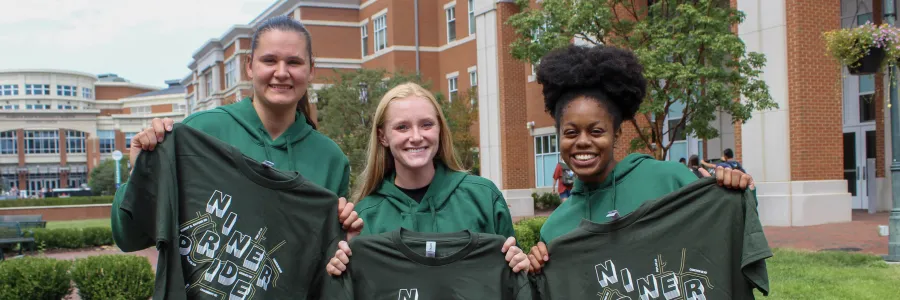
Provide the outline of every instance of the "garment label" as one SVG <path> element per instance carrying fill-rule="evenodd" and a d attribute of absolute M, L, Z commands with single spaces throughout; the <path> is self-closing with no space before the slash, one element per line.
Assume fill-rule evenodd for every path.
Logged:
<path fill-rule="evenodd" d="M 427 241 L 426 244 L 426 257 L 435 257 L 436 245 L 436 243 L 432 241 Z"/>
<path fill-rule="evenodd" d="M 618 218 L 619 218 L 619 214 L 617 210 L 612 210 L 608 212 L 607 217 L 612 219 L 614 220 Z"/>

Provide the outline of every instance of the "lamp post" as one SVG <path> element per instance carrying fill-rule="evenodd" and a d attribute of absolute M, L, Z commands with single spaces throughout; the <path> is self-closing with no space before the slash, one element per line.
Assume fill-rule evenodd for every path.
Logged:
<path fill-rule="evenodd" d="M 891 120 L 892 154 L 891 172 L 892 184 L 892 200 L 893 204 L 889 220 L 889 236 L 888 255 L 883 258 L 887 261 L 900 262 L 900 105 L 898 105 L 898 93 L 896 84 L 893 79 L 897 72 L 897 68 L 890 68 L 889 73 L 891 80 L 889 84 L 890 98 L 890 103 L 889 107 Z M 895 0 L 885 0 L 884 5 L 885 21 L 894 27 L 896 20 L 896 13 Z"/>
<path fill-rule="evenodd" d="M 360 102 L 364 104 L 367 103 L 368 99 L 368 94 L 367 83 L 365 82 L 360 82 L 359 85 L 359 98 Z"/>

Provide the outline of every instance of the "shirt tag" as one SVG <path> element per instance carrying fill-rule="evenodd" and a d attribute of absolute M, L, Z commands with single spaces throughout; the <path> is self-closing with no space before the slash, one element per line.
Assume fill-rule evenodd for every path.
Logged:
<path fill-rule="evenodd" d="M 436 243 L 432 241 L 427 241 L 426 244 L 426 257 L 435 257 Z"/>
<path fill-rule="evenodd" d="M 263 164 L 263 165 L 267 167 L 274 167 L 275 164 L 272 162 L 267 160 L 261 163 Z"/>
<path fill-rule="evenodd" d="M 607 217 L 615 220 L 615 219 L 619 218 L 619 214 L 617 210 L 612 210 L 608 212 Z"/>

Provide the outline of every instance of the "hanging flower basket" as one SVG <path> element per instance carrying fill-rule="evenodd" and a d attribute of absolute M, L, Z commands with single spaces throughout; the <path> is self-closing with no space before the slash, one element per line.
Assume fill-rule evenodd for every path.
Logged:
<path fill-rule="evenodd" d="M 862 57 L 854 63 L 847 66 L 848 70 L 851 75 L 868 75 L 877 73 L 885 60 L 885 53 L 884 49 L 876 47 L 870 47 Z"/>
<path fill-rule="evenodd" d="M 900 29 L 885 24 L 877 26 L 871 23 L 866 24 L 853 28 L 847 28 L 825 32 L 823 36 L 826 42 L 827 53 L 836 59 L 843 65 L 847 66 L 849 73 L 853 75 L 867 75 L 876 73 L 886 65 L 893 66 L 897 65 L 900 54 Z"/>

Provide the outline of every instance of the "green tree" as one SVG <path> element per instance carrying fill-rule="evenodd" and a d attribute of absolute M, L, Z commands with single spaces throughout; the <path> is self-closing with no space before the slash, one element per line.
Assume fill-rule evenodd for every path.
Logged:
<path fill-rule="evenodd" d="M 474 123 L 478 120 L 477 99 L 476 100 L 477 90 L 474 88 L 466 92 L 459 93 L 456 101 L 444 101 L 442 97 L 438 97 L 443 112 L 448 121 L 448 126 L 451 132 L 455 150 L 461 165 L 465 169 L 469 170 L 473 174 L 480 175 L 480 167 L 478 153 L 478 142 L 472 132 Z"/>
<path fill-rule="evenodd" d="M 692 135 L 702 139 L 716 138 L 719 133 L 711 124 L 718 112 L 731 115 L 734 122 L 746 122 L 754 112 L 778 107 L 769 94 L 768 86 L 760 77 L 766 61 L 763 54 L 746 51 L 746 46 L 732 30 L 745 19 L 745 14 L 733 8 L 725 0 L 658 0 L 648 7 L 645 1 L 623 0 L 542 0 L 539 10 L 528 8 L 528 0 L 516 0 L 522 10 L 506 22 L 515 29 L 519 37 L 512 45 L 512 54 L 515 58 L 539 65 L 540 58 L 552 49 L 567 46 L 574 37 L 594 45 L 614 45 L 632 50 L 644 66 L 644 74 L 648 81 L 648 94 L 638 113 L 638 119 L 645 119 L 650 126 L 641 126 L 636 122 L 631 122 L 639 136 L 631 141 L 631 151 L 643 149 L 661 160 L 665 157 L 674 139 L 664 143 L 662 137 Z M 683 117 L 664 130 L 665 117 L 682 107 Z"/>
<path fill-rule="evenodd" d="M 114 195 L 116 190 L 115 179 L 115 161 L 111 159 L 106 159 L 91 170 L 88 184 L 92 191 L 96 195 Z M 127 166 L 129 159 L 128 155 L 123 155 L 123 157 L 119 163 L 120 165 L 120 177 L 122 184 L 128 180 L 130 174 Z"/>

